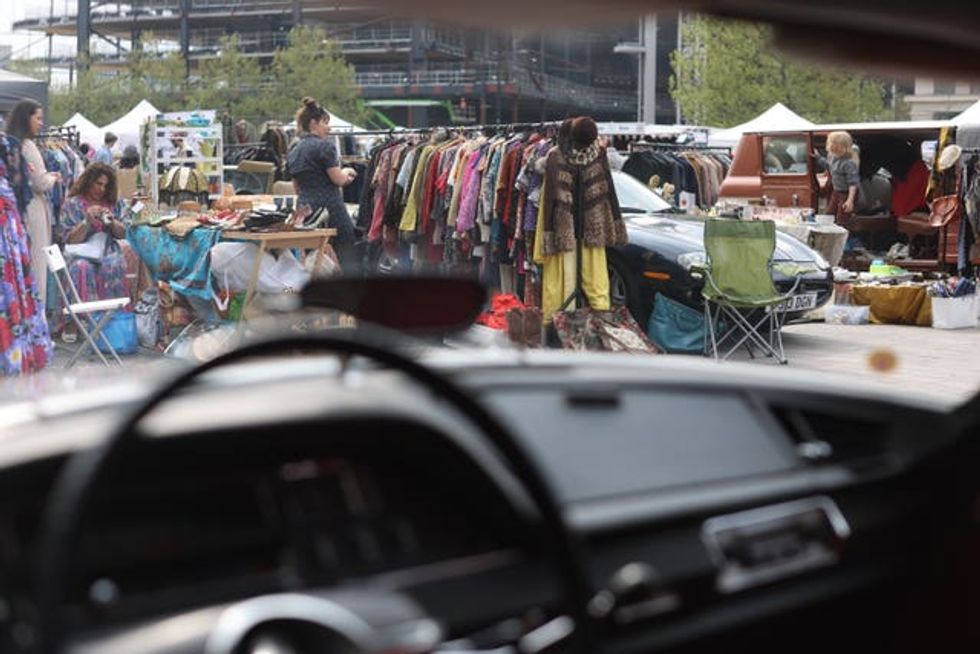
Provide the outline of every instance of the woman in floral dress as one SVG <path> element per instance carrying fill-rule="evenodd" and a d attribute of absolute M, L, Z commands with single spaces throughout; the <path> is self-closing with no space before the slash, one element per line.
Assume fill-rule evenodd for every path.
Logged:
<path fill-rule="evenodd" d="M 117 239 L 125 238 L 127 226 L 130 220 L 130 213 L 126 202 L 118 198 L 118 186 L 115 172 L 112 167 L 95 162 L 89 165 L 74 185 L 62 210 L 62 219 L 58 229 L 60 240 L 67 246 L 95 240 L 106 243 L 100 257 L 94 258 L 73 257 L 70 253 L 71 248 L 66 249 L 69 272 L 83 302 L 130 296 L 126 260 Z"/>

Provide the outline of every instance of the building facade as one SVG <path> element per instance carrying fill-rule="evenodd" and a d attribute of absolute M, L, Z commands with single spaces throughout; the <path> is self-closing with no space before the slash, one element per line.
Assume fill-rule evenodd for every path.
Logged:
<path fill-rule="evenodd" d="M 905 96 L 904 100 L 909 107 L 911 120 L 942 120 L 954 117 L 975 103 L 980 99 L 980 82 L 956 82 L 923 77 L 917 77 L 914 84 L 914 93 Z"/>
<path fill-rule="evenodd" d="M 125 63 L 127 45 L 146 33 L 179 45 L 191 63 L 216 55 L 221 37 L 236 33 L 244 51 L 253 56 L 269 60 L 277 48 L 284 46 L 290 29 L 301 24 L 323 27 L 354 67 L 364 100 L 396 124 L 412 126 L 535 122 L 585 114 L 607 121 L 629 121 L 637 119 L 641 57 L 615 52 L 617 44 L 638 39 L 638 24 L 542 33 L 463 28 L 395 18 L 352 0 L 336 0 L 329 3 L 306 0 L 131 0 L 125 4 L 95 0 L 79 0 L 79 15 L 57 16 L 20 21 L 14 28 L 78 37 L 80 52 L 95 38 L 116 44 L 116 55 L 93 55 L 92 65 L 108 67 Z M 643 116 L 647 122 L 675 122 L 676 112 L 668 94 L 669 54 L 677 45 L 677 20 L 668 18 L 659 22 L 657 46 L 643 58 L 656 66 L 656 115 Z M 90 5 L 86 20 L 83 8 Z"/>

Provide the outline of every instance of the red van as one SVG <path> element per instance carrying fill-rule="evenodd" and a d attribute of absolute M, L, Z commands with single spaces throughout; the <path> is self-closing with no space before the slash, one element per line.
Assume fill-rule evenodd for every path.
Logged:
<path fill-rule="evenodd" d="M 815 126 L 807 130 L 771 131 L 744 134 L 736 150 L 732 167 L 720 190 L 720 197 L 762 203 L 767 199 L 785 207 L 796 206 L 809 207 L 820 214 L 826 205 L 828 175 L 817 172 L 817 162 L 812 153 L 826 154 L 826 137 L 830 132 L 841 130 L 851 134 L 859 151 L 862 186 L 851 231 L 860 235 L 876 249 L 885 249 L 896 240 L 910 241 L 914 261 L 907 262 L 912 269 L 942 269 L 956 264 L 956 241 L 959 229 L 959 218 L 940 229 L 930 226 L 927 219 L 929 212 L 925 197 L 927 177 L 921 170 L 931 168 L 932 152 L 943 128 L 956 129 L 947 121 L 915 122 L 865 123 Z"/>

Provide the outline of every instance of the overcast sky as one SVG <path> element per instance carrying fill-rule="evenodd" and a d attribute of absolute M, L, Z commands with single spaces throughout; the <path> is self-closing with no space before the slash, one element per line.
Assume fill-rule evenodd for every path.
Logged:
<path fill-rule="evenodd" d="M 0 0 L 0 4 L 4 4 L 4 11 L 0 12 L 0 45 L 8 45 L 13 47 L 15 58 L 34 57 L 42 56 L 46 53 L 47 45 L 46 40 L 42 34 L 36 33 L 13 33 L 12 24 L 17 21 L 26 18 L 47 16 L 51 7 L 51 0 Z M 76 0 L 53 0 L 55 15 L 61 15 L 66 13 L 74 14 L 76 9 Z M 61 53 L 72 48 L 72 39 L 68 38 L 56 39 L 55 47 Z M 9 5 L 11 10 L 6 11 Z"/>

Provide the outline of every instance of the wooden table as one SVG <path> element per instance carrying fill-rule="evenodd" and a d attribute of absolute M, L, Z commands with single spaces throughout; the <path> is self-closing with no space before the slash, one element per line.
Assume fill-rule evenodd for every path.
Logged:
<path fill-rule="evenodd" d="M 324 256 L 324 249 L 329 242 L 330 238 L 336 235 L 336 229 L 317 229 L 315 230 L 301 230 L 268 232 L 226 231 L 222 233 L 222 240 L 246 241 L 257 243 L 259 247 L 246 293 L 242 306 L 240 320 L 244 319 L 246 312 L 254 298 L 261 268 L 261 264 L 264 254 L 270 250 L 300 249 L 317 251 L 314 271 L 319 270 Z"/>

